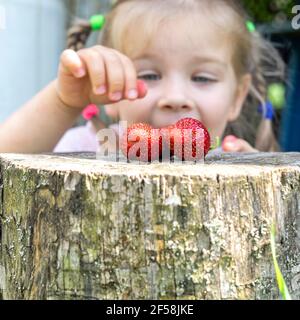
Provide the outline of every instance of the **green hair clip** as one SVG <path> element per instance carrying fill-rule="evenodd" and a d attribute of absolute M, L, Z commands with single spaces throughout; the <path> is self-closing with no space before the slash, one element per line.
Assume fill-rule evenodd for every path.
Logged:
<path fill-rule="evenodd" d="M 248 20 L 246 22 L 246 26 L 249 32 L 252 33 L 256 31 L 256 27 L 254 23 L 252 21 Z"/>
<path fill-rule="evenodd" d="M 94 15 L 90 18 L 89 22 L 90 20 L 91 29 L 94 31 L 100 31 L 103 27 L 105 23 L 105 17 L 102 15 Z"/>

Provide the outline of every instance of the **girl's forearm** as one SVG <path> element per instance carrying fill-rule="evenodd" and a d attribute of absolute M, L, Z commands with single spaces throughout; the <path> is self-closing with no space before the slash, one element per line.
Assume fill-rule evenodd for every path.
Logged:
<path fill-rule="evenodd" d="M 28 102 L 18 110 L 0 126 L 0 152 L 30 153 L 51 152 L 66 130 L 73 126 L 81 112 L 80 109 L 64 105 L 57 94 L 56 87 L 56 80 L 55 80 Z"/>

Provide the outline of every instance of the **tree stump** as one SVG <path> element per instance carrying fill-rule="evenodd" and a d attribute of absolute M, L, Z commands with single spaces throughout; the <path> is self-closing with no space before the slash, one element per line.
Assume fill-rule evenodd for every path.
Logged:
<path fill-rule="evenodd" d="M 2 299 L 280 299 L 272 259 L 270 244 L 270 226 L 275 221 L 278 261 L 292 296 L 296 299 L 300 298 L 300 153 L 209 154 L 204 164 L 187 164 L 171 163 L 141 164 L 109 161 L 96 159 L 94 154 L 46 154 L 38 155 L 0 154 L 1 183 L 0 204 L 1 225 L 0 272 L 2 269 Z"/>

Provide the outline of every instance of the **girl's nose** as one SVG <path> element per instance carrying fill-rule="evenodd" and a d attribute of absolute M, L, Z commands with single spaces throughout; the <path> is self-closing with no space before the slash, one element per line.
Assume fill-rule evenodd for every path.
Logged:
<path fill-rule="evenodd" d="M 176 98 L 175 96 L 166 99 L 166 98 L 160 100 L 158 104 L 158 106 L 162 111 L 181 112 L 189 112 L 193 109 L 193 105 L 192 101 L 180 98 Z"/>
<path fill-rule="evenodd" d="M 170 82 L 168 85 L 163 88 L 161 97 L 158 102 L 158 107 L 163 111 L 177 112 L 186 113 L 190 112 L 195 108 L 195 104 L 186 94 L 186 90 L 183 89 L 184 85 L 179 85 L 174 83 L 173 82 L 171 86 Z"/>

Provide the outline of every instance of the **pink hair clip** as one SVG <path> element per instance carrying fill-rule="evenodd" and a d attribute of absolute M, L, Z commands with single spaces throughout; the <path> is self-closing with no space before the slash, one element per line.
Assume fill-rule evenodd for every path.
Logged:
<path fill-rule="evenodd" d="M 88 120 L 92 120 L 91 119 L 98 116 L 99 115 L 99 111 L 98 107 L 94 104 L 91 104 L 89 105 L 83 110 L 82 115 L 84 119 L 88 121 Z"/>

